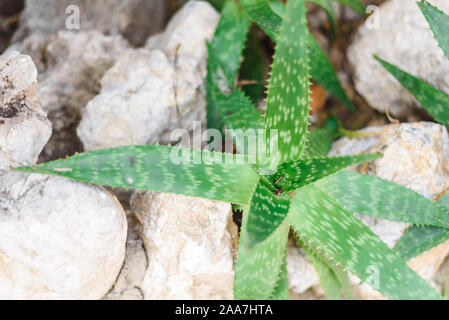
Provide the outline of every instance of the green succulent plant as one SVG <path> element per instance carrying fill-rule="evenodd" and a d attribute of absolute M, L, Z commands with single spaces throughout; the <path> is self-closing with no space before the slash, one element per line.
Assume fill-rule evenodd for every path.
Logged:
<path fill-rule="evenodd" d="M 218 129 L 227 128 L 239 154 L 205 151 L 157 145 L 130 146 L 94 151 L 40 165 L 18 168 L 19 171 L 59 175 L 72 179 L 101 185 L 176 193 L 233 203 L 243 210 L 238 257 L 235 265 L 234 296 L 239 299 L 287 299 L 289 295 L 286 265 L 286 245 L 290 230 L 318 271 L 326 295 L 332 299 L 351 296 L 347 272 L 351 272 L 387 297 L 394 299 L 440 299 L 440 295 L 411 269 L 404 261 L 353 214 L 357 213 L 378 218 L 410 223 L 446 231 L 449 227 L 449 208 L 442 199 L 435 203 L 408 189 L 378 178 L 341 170 L 351 165 L 379 158 L 379 154 L 336 157 L 326 157 L 335 131 L 329 128 L 308 130 L 309 103 L 309 77 L 320 79 L 336 92 L 341 92 L 334 78 L 325 76 L 325 69 L 334 74 L 333 68 L 327 68 L 321 53 L 317 54 L 315 43 L 307 29 L 305 0 L 289 0 L 281 17 L 273 11 L 266 0 L 240 1 L 227 0 L 224 4 L 221 18 L 214 37 L 209 45 L 208 74 L 206 79 L 208 127 Z M 251 20 L 255 22 L 277 42 L 268 88 L 264 115 L 258 110 L 251 99 L 238 88 L 236 80 Z M 248 150 L 249 129 L 262 131 L 265 135 L 260 144 L 263 153 Z M 378 274 L 376 281 L 372 281 L 373 272 Z"/>
<path fill-rule="evenodd" d="M 449 129 L 449 95 L 435 88 L 426 82 L 375 56 L 382 66 L 404 86 L 428 112 L 433 118 Z M 436 246 L 449 240 L 449 230 L 443 228 L 415 225 L 409 229 L 396 245 L 395 249 L 404 259 L 408 260 Z M 447 58 L 449 58 L 449 44 L 447 34 L 449 31 L 449 16 L 437 8 L 426 1 L 420 1 L 417 4 L 430 26 L 436 40 Z M 449 208 L 449 196 L 445 195 L 436 203 L 441 207 L 445 209 Z M 447 291 L 449 288 L 449 282 L 446 286 Z"/>

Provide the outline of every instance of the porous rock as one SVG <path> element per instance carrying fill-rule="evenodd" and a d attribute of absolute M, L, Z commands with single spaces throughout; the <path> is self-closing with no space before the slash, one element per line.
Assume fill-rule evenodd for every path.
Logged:
<path fill-rule="evenodd" d="M 308 258 L 306 256 L 303 250 L 300 249 L 293 241 L 289 241 L 287 247 L 287 267 L 289 288 L 292 294 L 292 295 L 296 295 L 303 294 L 307 290 L 314 286 L 320 285 L 320 280 L 318 275 L 315 269 Z"/>
<path fill-rule="evenodd" d="M 15 51 L 12 51 L 0 56 L 0 171 L 8 170 L 9 168 L 14 167 L 34 164 L 48 139 L 49 139 L 52 131 L 51 126 L 36 94 L 37 70 L 30 57 Z"/>
<path fill-rule="evenodd" d="M 233 259 L 235 258 L 237 241 L 237 228 L 232 219 L 231 205 L 227 203 L 178 195 L 146 191 L 134 193 L 132 200 L 132 208 L 142 222 L 141 237 L 144 243 L 148 258 L 148 266 L 141 287 L 145 299 L 232 299 L 233 275 Z"/>
<path fill-rule="evenodd" d="M 139 235 L 140 224 L 132 212 L 127 211 L 128 231 L 126 246 L 126 251 L 125 260 L 119 275 L 112 289 L 105 297 L 106 300 L 142 300 L 143 298 L 141 287 L 144 276 L 148 266 L 146 252 L 142 241 Z"/>
<path fill-rule="evenodd" d="M 113 35 L 120 34 L 128 39 L 135 45 L 142 45 L 148 37 L 162 29 L 166 19 L 168 2 L 164 0 L 62 0 L 55 1 L 49 0 L 33 0 L 26 2 L 26 6 L 20 17 L 20 26 L 15 35 L 14 42 L 21 41 L 31 34 L 39 34 L 48 37 L 61 30 L 80 31 L 97 30 L 105 34 Z M 76 24 L 79 20 L 79 30 Z M 79 12 L 79 19 L 75 16 Z"/>
<path fill-rule="evenodd" d="M 174 16 L 170 21 L 165 30 L 161 33 L 153 36 L 149 38 L 145 46 L 147 49 L 159 49 L 165 52 L 170 59 L 173 59 L 177 54 L 181 56 L 188 57 L 202 64 L 202 70 L 205 70 L 207 51 L 206 41 L 210 41 L 214 33 L 220 17 L 216 10 L 208 3 L 204 1 L 188 1 Z"/>
<path fill-rule="evenodd" d="M 155 143 L 159 141 L 164 134 L 178 127 L 177 110 L 178 105 L 182 120 L 186 127 L 192 129 L 194 119 L 199 120 L 205 117 L 205 105 L 203 79 L 199 73 L 180 57 L 179 69 L 175 72 L 173 65 L 162 51 L 158 50 L 137 49 L 127 51 L 105 75 L 101 81 L 102 91 L 86 105 L 82 112 L 82 119 L 78 128 L 77 132 L 86 150 L 135 144 Z M 174 83 L 176 73 L 179 80 L 176 87 L 177 93 L 176 98 L 174 92 Z"/>
<path fill-rule="evenodd" d="M 53 127 L 53 134 L 50 141 L 45 148 L 42 160 L 51 160 L 69 155 L 81 150 L 81 144 L 76 135 L 76 130 L 80 117 L 80 109 L 100 91 L 100 81 L 105 72 L 111 67 L 122 53 L 128 48 L 128 44 L 120 35 L 112 36 L 106 36 L 97 31 L 74 32 L 66 31 L 61 31 L 47 39 L 35 34 L 30 38 L 16 46 L 12 46 L 30 54 L 40 67 L 39 80 L 37 87 L 37 92 L 44 109 L 47 113 Z"/>
<path fill-rule="evenodd" d="M 104 76 L 101 82 L 101 92 L 87 104 L 82 113 L 82 119 L 77 132 L 86 150 L 134 144 L 152 144 L 158 142 L 169 143 L 169 134 L 173 129 L 181 127 L 191 131 L 195 126 L 194 120 L 205 121 L 205 90 L 204 86 L 206 55 L 206 41 L 212 37 L 219 15 L 208 3 L 200 1 L 190 1 L 174 17 L 164 32 L 149 40 L 147 48 L 128 50 Z"/>
<path fill-rule="evenodd" d="M 373 24 L 369 20 L 359 28 L 352 44 L 348 50 L 348 58 L 353 71 L 356 90 L 363 96 L 372 107 L 382 112 L 388 107 L 388 112 L 397 117 L 404 117 L 409 114 L 419 105 L 410 93 L 374 59 L 372 55 L 377 55 L 381 58 L 426 81 L 444 92 L 449 93 L 449 61 L 444 55 L 433 35 L 428 24 L 416 3 L 419 0 L 389 0 L 379 6 L 378 14 L 379 20 L 379 28 L 373 28 Z M 449 2 L 445 0 L 429 0 L 429 2 L 449 14 Z"/>
<path fill-rule="evenodd" d="M 114 196 L 102 188 L 73 181 L 63 178 L 34 174 L 10 172 L 0 175 L 0 299 L 100 299 L 107 293 L 114 283 L 124 260 L 127 223 L 123 210 Z"/>

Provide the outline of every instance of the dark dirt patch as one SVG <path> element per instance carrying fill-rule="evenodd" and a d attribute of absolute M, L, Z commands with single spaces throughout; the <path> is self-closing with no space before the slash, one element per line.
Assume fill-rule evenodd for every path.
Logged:
<path fill-rule="evenodd" d="M 5 118 L 11 118 L 16 117 L 19 112 L 21 106 L 19 101 L 14 100 L 4 105 L 6 106 L 0 106 L 0 117 Z"/>

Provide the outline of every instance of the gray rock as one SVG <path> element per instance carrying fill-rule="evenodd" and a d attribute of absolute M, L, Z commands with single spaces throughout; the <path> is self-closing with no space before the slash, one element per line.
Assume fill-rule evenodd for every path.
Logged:
<path fill-rule="evenodd" d="M 128 48 L 128 44 L 120 35 L 114 36 L 106 36 L 97 31 L 76 32 L 61 31 L 47 39 L 35 34 L 19 45 L 13 46 L 31 54 L 40 67 L 40 75 L 36 91 L 53 126 L 53 136 L 45 148 L 42 160 L 50 160 L 63 157 L 81 150 L 81 145 L 75 133 L 80 117 L 80 109 L 100 91 L 100 81 L 105 72 L 111 67 L 122 53 Z"/>
<path fill-rule="evenodd" d="M 449 62 L 438 45 L 424 17 L 416 4 L 417 0 L 389 0 L 380 6 L 379 16 L 380 20 L 379 29 L 370 29 L 366 23 L 359 28 L 352 45 L 348 48 L 348 58 L 353 71 L 356 90 L 362 95 L 373 108 L 383 112 L 387 106 L 390 113 L 398 117 L 403 117 L 409 114 L 413 108 L 418 106 L 416 100 L 372 57 L 375 55 L 428 82 L 444 92 L 449 93 Z M 449 14 L 449 2 L 445 0 L 432 0 L 431 3 Z"/>
<path fill-rule="evenodd" d="M 320 284 L 320 280 L 318 275 L 314 267 L 306 256 L 303 250 L 300 249 L 293 241 L 289 241 L 287 247 L 287 265 L 289 288 L 292 294 L 295 295 L 301 294 L 303 293 L 312 287 Z"/>
<path fill-rule="evenodd" d="M 100 299 L 109 291 L 121 269 L 125 254 L 125 246 L 127 225 L 124 211 L 115 197 L 102 188 L 73 181 L 58 177 L 15 172 L 10 172 L 0 175 L 0 299 Z"/>
<path fill-rule="evenodd" d="M 174 92 L 175 71 L 173 65 L 162 51 L 158 50 L 137 49 L 127 51 L 105 75 L 101 81 L 102 91 L 86 105 L 82 112 L 82 119 L 77 130 L 78 135 L 86 150 L 135 144 L 155 143 L 159 141 L 163 135 L 178 126 L 175 97 Z M 205 116 L 205 103 L 203 79 L 196 68 L 180 57 L 179 69 L 177 70 L 179 79 L 177 87 L 177 103 L 185 126 L 192 130 L 194 120 L 202 120 Z"/>
<path fill-rule="evenodd" d="M 148 48 L 128 50 L 104 76 L 101 81 L 101 92 L 87 104 L 82 113 L 82 119 L 77 132 L 86 150 L 134 144 L 152 144 L 157 142 L 168 143 L 168 133 L 181 125 L 191 131 L 194 127 L 194 120 L 205 120 L 205 90 L 204 86 L 206 55 L 206 41 L 210 39 L 220 16 L 207 2 L 188 2 L 174 17 L 164 32 L 149 41 Z M 179 107 L 180 117 L 176 116 Z M 182 44 L 178 51 L 178 44 Z"/>
<path fill-rule="evenodd" d="M 176 54 L 190 58 L 197 62 L 200 62 L 202 66 L 201 70 L 205 71 L 207 52 L 206 41 L 210 41 L 212 37 L 219 19 L 219 15 L 215 9 L 208 3 L 204 1 L 188 1 L 175 15 L 171 20 L 163 33 L 155 35 L 149 38 L 146 44 L 146 48 L 151 49 L 159 49 L 165 52 L 172 61 Z"/>
<path fill-rule="evenodd" d="M 141 288 L 142 283 L 148 265 L 147 258 L 144 246 L 139 234 L 140 227 L 139 222 L 131 212 L 127 212 L 128 228 L 128 232 L 126 246 L 126 253 L 125 260 L 119 275 L 112 289 L 105 297 L 106 300 L 143 300 L 143 294 Z"/>
<path fill-rule="evenodd" d="M 121 34 L 135 45 L 142 45 L 150 35 L 160 31 L 163 27 L 167 17 L 168 9 L 167 11 L 168 2 L 164 0 L 62 0 L 55 1 L 49 0 L 32 0 L 26 2 L 26 6 L 20 18 L 20 27 L 17 31 L 14 38 L 14 42 L 21 41 L 31 34 L 40 34 L 46 37 L 56 33 L 61 30 L 69 30 L 75 21 L 72 17 L 74 12 L 71 8 L 75 6 L 79 8 L 79 31 L 97 30 L 108 35 L 112 35 Z M 68 21 L 69 28 L 65 27 Z M 75 33 L 78 29 L 73 29 Z"/>
<path fill-rule="evenodd" d="M 37 70 L 30 57 L 19 53 L 15 50 L 0 56 L 0 167 L 0 171 L 7 170 L 12 167 L 15 167 L 35 164 L 39 155 L 50 136 L 52 131 L 51 126 L 36 94 Z"/>
<path fill-rule="evenodd" d="M 233 299 L 233 259 L 235 259 L 238 234 L 236 225 L 233 223 L 231 205 L 227 203 L 178 195 L 146 191 L 135 193 L 131 201 L 132 207 L 142 224 L 141 234 L 148 257 L 148 266 L 142 283 L 140 287 L 145 299 Z"/>

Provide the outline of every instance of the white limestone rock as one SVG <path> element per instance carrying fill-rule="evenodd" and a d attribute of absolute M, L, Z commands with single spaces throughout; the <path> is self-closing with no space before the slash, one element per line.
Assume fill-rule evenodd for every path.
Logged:
<path fill-rule="evenodd" d="M 82 120 L 77 130 L 78 135 L 86 150 L 134 144 L 153 144 L 157 142 L 169 143 L 169 133 L 174 129 L 182 127 L 192 131 L 195 126 L 194 121 L 205 121 L 205 87 L 204 83 L 207 52 L 206 41 L 211 39 L 220 15 L 208 3 L 200 1 L 192 1 L 183 6 L 171 21 L 165 31 L 149 40 L 147 48 L 128 50 L 104 76 L 101 82 L 101 92 L 87 104 L 82 113 Z M 180 115 L 178 120 L 177 107 Z"/>
<path fill-rule="evenodd" d="M 141 232 L 148 258 L 148 267 L 141 288 L 145 299 L 233 299 L 233 260 L 236 254 L 237 240 L 237 228 L 232 219 L 231 204 L 180 195 L 147 192 L 135 192 L 132 199 L 132 208 L 139 217 L 143 224 Z"/>
<path fill-rule="evenodd" d="M 47 39 L 47 38 L 37 36 L 14 47 L 18 47 L 31 55 L 40 67 L 39 81 L 37 85 L 37 92 L 44 109 L 47 113 L 53 127 L 53 135 L 50 141 L 45 147 L 43 160 L 53 160 L 81 150 L 81 144 L 77 138 L 75 130 L 80 118 L 80 109 L 100 91 L 100 81 L 104 74 L 115 62 L 122 53 L 128 48 L 128 44 L 120 35 L 112 36 L 106 36 L 97 31 L 76 32 L 61 31 Z"/>
<path fill-rule="evenodd" d="M 36 94 L 37 69 L 29 56 L 21 54 L 16 51 L 11 51 L 0 56 L 0 172 L 8 169 L 14 167 L 34 164 L 48 139 L 49 139 L 52 131 L 51 126 Z"/>
<path fill-rule="evenodd" d="M 208 3 L 204 1 L 188 1 L 174 16 L 169 23 L 164 32 L 153 36 L 149 38 L 146 44 L 146 48 L 151 49 L 159 49 L 165 52 L 170 59 L 174 58 L 176 54 L 190 58 L 196 62 L 200 62 L 202 66 L 201 70 L 205 70 L 207 51 L 206 41 L 211 41 L 220 17 L 216 10 Z"/>
<path fill-rule="evenodd" d="M 101 81 L 102 91 L 86 105 L 82 113 L 82 119 L 78 128 L 77 132 L 86 150 L 135 144 L 155 143 L 159 141 L 164 134 L 178 127 L 176 104 L 176 100 L 186 128 L 192 129 L 194 120 L 199 120 L 205 117 L 205 103 L 203 79 L 199 73 L 186 61 L 181 56 L 178 71 L 177 99 L 175 99 L 174 91 L 175 71 L 172 64 L 163 52 L 159 50 L 136 49 L 127 51 L 105 75 Z"/>
<path fill-rule="evenodd" d="M 148 265 L 147 258 L 144 246 L 139 234 L 139 228 L 140 226 L 138 220 L 133 216 L 131 212 L 127 212 L 128 228 L 128 232 L 126 246 L 126 254 L 124 263 L 115 283 L 114 286 L 104 299 L 109 300 L 143 300 L 143 294 L 141 288 L 142 283 Z"/>
<path fill-rule="evenodd" d="M 298 295 L 303 293 L 312 287 L 320 284 L 320 280 L 317 272 L 314 267 L 306 256 L 303 250 L 300 249 L 293 241 L 289 241 L 287 247 L 287 264 L 288 280 L 290 292 L 294 295 Z"/>
<path fill-rule="evenodd" d="M 356 90 L 362 95 L 373 108 L 383 112 L 387 106 L 390 113 L 397 117 L 403 117 L 409 114 L 418 104 L 411 94 L 372 57 L 375 55 L 426 81 L 444 92 L 449 93 L 449 61 L 439 47 L 424 17 L 416 4 L 417 0 L 388 0 L 379 7 L 379 29 L 371 29 L 369 21 L 360 27 L 348 52 L 348 58 L 353 71 Z M 449 14 L 449 0 L 429 0 L 429 2 Z"/>
<path fill-rule="evenodd" d="M 64 178 L 14 172 L 9 172 L 0 176 L 0 299 L 100 299 L 107 293 L 114 283 L 124 261 L 127 225 L 124 211 L 115 197 L 102 188 L 72 181 Z"/>

